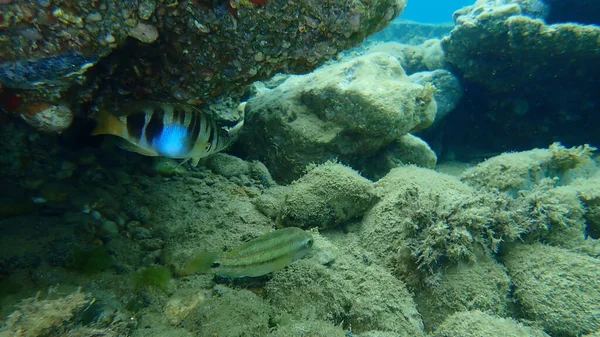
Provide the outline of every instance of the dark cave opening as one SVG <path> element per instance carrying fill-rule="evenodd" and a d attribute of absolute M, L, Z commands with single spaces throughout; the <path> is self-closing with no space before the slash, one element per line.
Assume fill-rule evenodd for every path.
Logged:
<path fill-rule="evenodd" d="M 600 1 L 596 0 L 543 0 L 550 6 L 550 11 L 545 21 L 551 24 L 558 23 L 571 22 L 583 24 L 593 24 L 600 25 Z"/>

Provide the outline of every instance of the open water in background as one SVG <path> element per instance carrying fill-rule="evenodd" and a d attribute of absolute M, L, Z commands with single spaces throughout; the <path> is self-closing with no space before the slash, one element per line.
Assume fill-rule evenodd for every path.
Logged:
<path fill-rule="evenodd" d="M 452 21 L 452 13 L 456 10 L 474 3 L 474 0 L 408 0 L 406 8 L 398 19 L 401 20 L 410 20 L 425 23 L 443 23 Z"/>

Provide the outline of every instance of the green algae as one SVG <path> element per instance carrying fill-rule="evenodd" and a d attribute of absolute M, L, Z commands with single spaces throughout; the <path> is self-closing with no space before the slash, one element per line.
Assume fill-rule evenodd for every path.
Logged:
<path fill-rule="evenodd" d="M 170 270 L 166 267 L 158 265 L 154 265 L 147 267 L 143 268 L 134 273 L 132 277 L 132 281 L 137 289 L 156 288 L 166 292 L 170 280 L 172 279 L 172 275 Z"/>

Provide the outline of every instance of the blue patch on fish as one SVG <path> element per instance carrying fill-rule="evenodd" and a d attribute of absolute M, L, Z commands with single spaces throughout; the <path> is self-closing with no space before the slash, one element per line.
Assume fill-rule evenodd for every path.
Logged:
<path fill-rule="evenodd" d="M 172 124 L 164 127 L 158 136 L 152 141 L 152 145 L 160 155 L 172 158 L 177 158 L 185 155 L 189 150 L 186 145 L 187 129 L 184 125 L 176 124 Z"/>

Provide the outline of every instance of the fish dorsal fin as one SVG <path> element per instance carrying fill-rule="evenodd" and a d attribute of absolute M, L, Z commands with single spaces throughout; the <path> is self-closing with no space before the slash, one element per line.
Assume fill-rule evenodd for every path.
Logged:
<path fill-rule="evenodd" d="M 92 135 L 98 135 L 105 134 L 118 136 L 126 139 L 126 125 L 117 117 L 110 113 L 106 110 L 100 110 L 99 115 L 97 122 L 96 128 L 93 130 Z"/>

